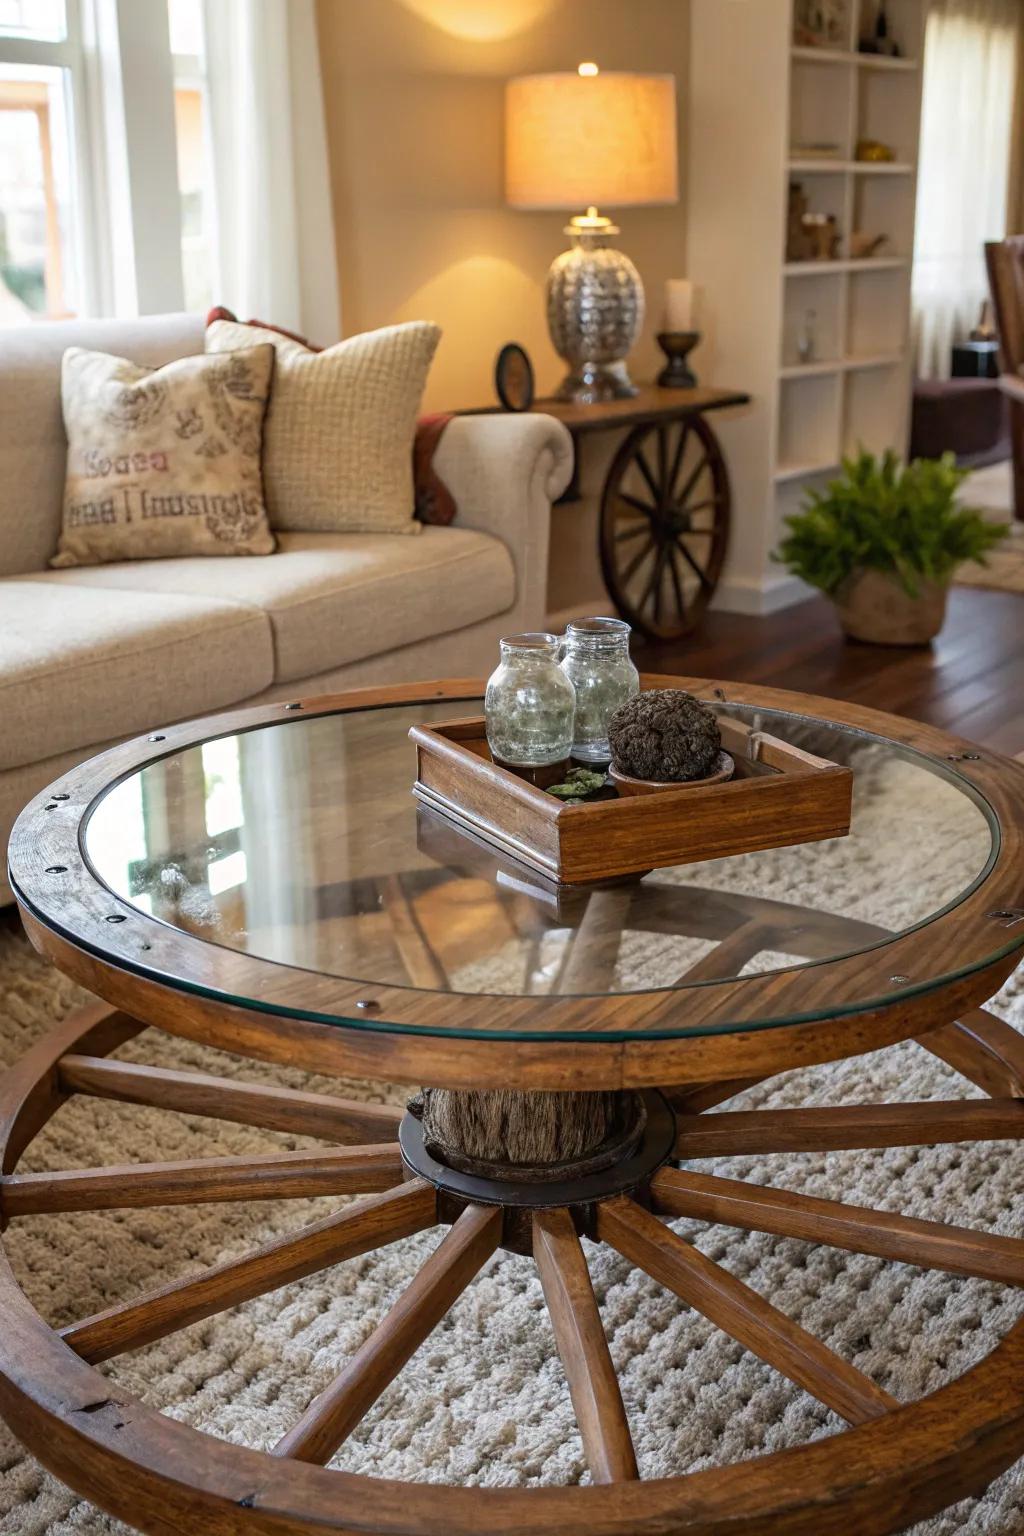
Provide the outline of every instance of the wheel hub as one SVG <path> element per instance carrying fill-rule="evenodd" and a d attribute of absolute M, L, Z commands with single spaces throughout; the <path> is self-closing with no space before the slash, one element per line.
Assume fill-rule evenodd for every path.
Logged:
<path fill-rule="evenodd" d="M 459 1158 L 459 1168 L 442 1159 L 436 1148 L 430 1148 L 420 1116 L 408 1111 L 399 1127 L 399 1145 L 407 1170 L 459 1201 L 523 1210 L 570 1206 L 582 1208 L 643 1186 L 672 1155 L 676 1136 L 676 1118 L 662 1094 L 651 1090 L 628 1096 L 636 1101 L 637 1115 L 627 1130 L 578 1161 L 556 1165 L 518 1167 L 482 1159 Z"/>

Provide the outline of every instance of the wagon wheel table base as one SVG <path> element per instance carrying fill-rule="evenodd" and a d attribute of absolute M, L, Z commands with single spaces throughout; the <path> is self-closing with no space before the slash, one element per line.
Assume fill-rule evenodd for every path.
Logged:
<path fill-rule="evenodd" d="M 178 938 L 107 887 L 87 860 L 73 867 L 79 816 L 132 760 L 152 761 L 153 747 L 137 742 L 77 771 L 25 813 L 32 837 L 12 844 L 12 872 L 29 936 L 67 972 L 125 1009 L 98 1005 L 65 1022 L 23 1059 L 0 1087 L 3 1221 L 72 1212 L 335 1195 L 362 1197 L 291 1235 L 55 1331 L 41 1319 L 0 1261 L 0 1412 L 35 1454 L 71 1486 L 145 1532 L 384 1532 L 394 1536 L 444 1536 L 481 1531 L 599 1536 L 748 1533 L 891 1533 L 982 1488 L 1024 1450 L 1024 1324 L 1018 1324 L 978 1366 L 916 1403 L 903 1404 L 665 1224 L 676 1216 L 774 1234 L 1016 1286 L 1024 1285 L 1024 1241 L 766 1187 L 702 1171 L 702 1160 L 737 1154 L 871 1148 L 1021 1137 L 1024 1132 L 1024 1041 L 978 1006 L 1013 968 L 1020 948 L 1020 909 L 1012 903 L 1020 831 L 1007 809 L 1024 776 L 989 756 L 964 758 L 964 745 L 939 737 L 943 759 L 965 762 L 1001 815 L 1002 847 L 972 896 L 991 930 L 972 970 L 900 1005 L 861 1009 L 838 1035 L 833 1019 L 691 1037 L 693 1076 L 673 1070 L 685 1040 L 643 1041 L 649 1054 L 587 1051 L 575 1040 L 458 1040 L 468 1066 L 439 1050 L 436 1076 L 426 1066 L 440 1038 L 373 1030 L 340 1028 L 265 1010 L 159 983 L 138 957 Z M 410 1485 L 328 1469 L 326 1464 L 496 1249 L 534 1256 L 594 1486 L 513 1489 L 431 1486 L 429 1500 L 411 1500 Z M 127 1399 L 93 1367 L 300 1278 L 439 1224 L 449 1230 L 384 1318 L 278 1444 L 266 1453 L 218 1440 Z M 848 1422 L 850 1429 L 815 1443 L 684 1477 L 642 1480 L 580 1237 L 608 1245 Z M 18 1161 L 51 1116 L 73 1093 L 309 1135 L 327 1144 L 313 1151 L 19 1174 Z M 719 1107 L 755 1078 L 914 1037 L 984 1091 L 984 1099 L 755 1111 Z M 372 1052 L 412 1083 L 433 1077 L 407 1110 L 121 1061 L 113 1054 L 150 1024 L 255 1058 L 350 1074 L 365 1069 Z M 757 924 L 776 921 L 775 903 L 749 897 L 731 945 L 749 951 Z M 82 904 L 73 920 L 46 895 L 58 866 Z M 167 730 L 169 748 L 217 736 L 209 724 Z M 304 707 L 332 718 L 364 701 L 355 696 Z M 582 1089 L 568 1087 L 589 1055 L 603 1060 Z M 113 939 L 99 950 L 97 926 L 114 916 Z M 379 986 L 371 999 L 391 1016 L 388 987 Z M 881 945 L 884 967 L 899 953 L 900 938 Z M 185 948 L 209 949 L 194 933 L 183 933 Z M 636 921 L 664 921 L 662 902 Z"/>

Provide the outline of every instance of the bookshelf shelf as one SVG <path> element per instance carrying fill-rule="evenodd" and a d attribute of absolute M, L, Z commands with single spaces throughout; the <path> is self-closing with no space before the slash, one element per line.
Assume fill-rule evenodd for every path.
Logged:
<path fill-rule="evenodd" d="M 918 59 L 896 58 L 853 51 L 794 46 L 790 50 L 792 59 L 799 62 L 827 65 L 852 67 L 882 71 L 913 73 L 920 69 Z"/>
<path fill-rule="evenodd" d="M 825 157 L 791 158 L 787 165 L 787 172 L 805 175 L 831 175 L 844 174 L 863 175 L 908 176 L 913 175 L 915 167 L 907 162 L 877 162 L 835 159 Z"/>
<path fill-rule="evenodd" d="M 878 257 L 876 258 L 844 259 L 787 263 L 783 264 L 783 274 L 788 277 L 814 277 L 862 272 L 903 270 L 909 268 L 910 262 L 908 258 L 900 257 Z"/>
<path fill-rule="evenodd" d="M 799 363 L 783 365 L 780 369 L 780 379 L 791 379 L 819 377 L 846 372 L 865 371 L 900 366 L 905 360 L 905 351 L 849 356 L 828 360 L 817 360 L 804 364 Z"/>

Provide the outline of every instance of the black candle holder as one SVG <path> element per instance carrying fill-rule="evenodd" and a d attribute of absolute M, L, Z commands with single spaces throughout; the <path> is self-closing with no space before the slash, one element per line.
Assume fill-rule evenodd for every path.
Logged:
<path fill-rule="evenodd" d="M 698 381 L 686 361 L 688 355 L 701 339 L 701 332 L 663 332 L 657 334 L 657 341 L 668 360 L 666 367 L 659 373 L 656 381 L 659 386 L 665 388 L 694 388 Z"/>

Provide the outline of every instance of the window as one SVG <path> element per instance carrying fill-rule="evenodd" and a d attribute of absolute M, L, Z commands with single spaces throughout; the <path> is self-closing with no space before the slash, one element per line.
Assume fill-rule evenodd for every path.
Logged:
<path fill-rule="evenodd" d="M 209 119 L 206 88 L 205 51 L 201 0 L 169 0 L 170 43 L 173 62 L 178 184 L 181 210 L 182 268 L 185 308 L 196 310 L 207 310 L 213 302 L 213 223 L 209 139 Z"/>
<path fill-rule="evenodd" d="M 925 43 L 921 140 L 913 272 L 913 300 L 917 371 L 921 377 L 949 377 L 952 343 L 968 335 L 989 292 L 983 254 L 984 241 L 1002 239 L 1005 234 L 1020 21 L 1019 0 L 934 0 L 928 14 Z"/>
<path fill-rule="evenodd" d="M 74 66 L 80 57 L 77 35 L 78 7 L 66 8 L 63 0 L 0 0 L 0 324 L 24 324 L 37 317 L 60 317 L 75 313 L 82 304 L 82 254 L 77 237 L 73 192 L 75 173 L 73 159 Z"/>
<path fill-rule="evenodd" d="M 82 314 L 131 314 L 210 306 L 215 282 L 214 217 L 202 0 L 14 0 L 0 0 L 0 326 Z"/>

